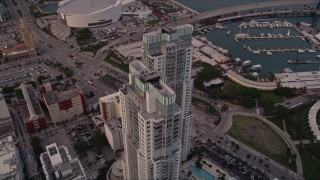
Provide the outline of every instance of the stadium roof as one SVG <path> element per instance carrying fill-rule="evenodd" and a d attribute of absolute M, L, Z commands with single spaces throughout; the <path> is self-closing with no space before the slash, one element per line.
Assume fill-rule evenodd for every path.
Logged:
<path fill-rule="evenodd" d="M 64 0 L 58 3 L 59 7 L 57 11 L 58 13 L 73 14 L 88 14 L 93 13 L 104 10 L 110 8 L 116 4 L 121 3 L 121 0 Z"/>

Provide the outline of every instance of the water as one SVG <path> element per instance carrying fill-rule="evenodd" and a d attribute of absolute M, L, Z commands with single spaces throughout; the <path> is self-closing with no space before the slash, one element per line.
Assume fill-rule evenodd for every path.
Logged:
<path fill-rule="evenodd" d="M 38 5 L 38 8 L 41 9 L 42 13 L 45 14 L 55 14 L 57 13 L 58 5 L 59 4 L 54 3 L 56 4 L 48 4 Z"/>
<path fill-rule="evenodd" d="M 282 72 L 284 68 L 290 68 L 294 71 L 310 71 L 319 70 L 320 64 L 301 64 L 299 65 L 287 64 L 287 60 L 297 60 L 295 59 L 318 61 L 316 57 L 320 52 L 314 53 L 304 52 L 306 53 L 287 52 L 283 54 L 281 53 L 273 53 L 272 57 L 264 53 L 254 55 L 243 48 L 243 45 L 249 46 L 253 49 L 258 48 L 310 48 L 311 46 L 308 42 L 300 39 L 261 40 L 239 40 L 238 43 L 234 41 L 234 35 L 240 32 L 238 25 L 242 22 L 236 21 L 224 25 L 228 28 L 224 30 L 216 29 L 209 33 L 201 35 L 206 37 L 215 45 L 228 49 L 231 53 L 233 58 L 239 57 L 242 61 L 249 60 L 254 64 L 262 64 L 262 69 L 259 74 L 277 73 Z M 199 12 L 228 7 L 229 6 L 241 5 L 251 3 L 258 3 L 260 2 L 275 1 L 273 0 L 204 0 L 176 0 L 176 1 L 189 7 Z M 243 28 L 242 32 L 260 36 L 260 33 L 272 33 L 279 34 L 277 33 L 285 34 L 288 32 L 288 28 L 276 28 L 272 29 L 268 28 L 253 28 L 249 30 Z M 297 22 L 301 21 L 315 25 L 319 30 L 320 22 L 319 17 L 294 17 L 290 18 L 279 18 L 274 20 L 282 21 L 286 20 L 294 24 Z M 297 5 L 292 8 L 299 9 L 303 9 L 304 5 Z M 291 35 L 299 33 L 291 29 Z M 276 10 L 285 9 L 285 7 L 277 7 Z M 231 34 L 227 35 L 227 30 L 231 30 Z M 268 19 L 269 22 L 273 20 Z"/>
<path fill-rule="evenodd" d="M 204 177 L 204 180 L 214 180 L 215 178 L 215 177 L 211 175 L 211 174 L 206 171 L 202 169 L 200 169 L 192 165 L 189 165 L 188 168 L 188 170 L 192 172 L 192 174 L 196 176 L 199 179 L 203 179 Z"/>
<path fill-rule="evenodd" d="M 234 41 L 234 35 L 240 32 L 238 25 L 242 22 L 236 21 L 224 25 L 228 28 L 224 30 L 218 29 L 211 32 L 203 35 L 214 44 L 221 47 L 228 49 L 231 53 L 231 57 L 234 58 L 239 57 L 242 61 L 249 60 L 254 64 L 262 64 L 262 69 L 259 74 L 277 73 L 282 72 L 284 68 L 290 68 L 294 71 L 308 71 L 319 70 L 320 64 L 303 64 L 297 65 L 291 64 L 287 64 L 287 60 L 294 60 L 298 59 L 303 60 L 311 60 L 315 61 L 320 60 L 315 57 L 320 53 L 311 53 L 307 52 L 303 53 L 292 52 L 278 53 L 273 53 L 272 57 L 264 53 L 258 54 L 256 55 L 244 49 L 243 46 L 248 46 L 252 49 L 273 48 L 311 48 L 312 46 L 306 41 L 299 39 L 287 39 L 265 40 L 239 40 L 238 43 Z M 269 33 L 282 34 L 287 34 L 289 28 L 276 28 L 272 29 L 268 28 L 253 28 L 249 29 L 242 29 L 242 33 L 248 33 L 252 35 L 260 36 L 260 32 L 265 34 Z M 318 22 L 320 25 L 319 19 L 305 18 L 306 17 L 301 18 L 295 17 L 296 18 L 284 19 L 274 19 L 281 21 L 287 20 L 293 23 L 300 21 L 311 23 Z M 300 34 L 296 31 L 291 28 L 290 33 L 292 35 L 296 34 L 298 35 Z M 227 30 L 231 30 L 231 34 L 227 35 Z"/>

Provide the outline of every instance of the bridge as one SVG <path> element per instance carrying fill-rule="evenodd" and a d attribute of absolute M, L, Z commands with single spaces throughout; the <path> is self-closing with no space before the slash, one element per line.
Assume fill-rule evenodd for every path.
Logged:
<path fill-rule="evenodd" d="M 219 9 L 207 11 L 199 14 L 192 19 L 193 22 L 198 21 L 205 19 L 212 18 L 210 17 L 215 17 L 228 14 L 237 13 L 243 11 L 254 10 L 264 8 L 270 8 L 282 6 L 289 6 L 303 4 L 315 4 L 315 6 L 318 2 L 318 0 L 278 0 L 280 1 L 275 1 L 256 3 L 248 4 L 235 6 Z"/>
<path fill-rule="evenodd" d="M 239 13 L 245 11 L 255 10 L 265 8 L 272 8 L 282 6 L 289 6 L 307 4 L 314 4 L 316 7 L 319 0 L 280 0 L 276 1 L 273 1 L 257 3 L 254 3 L 242 5 L 233 6 L 225 8 L 217 9 L 204 12 L 194 16 L 190 19 L 181 19 L 174 21 L 168 22 L 165 27 L 172 27 L 184 24 L 190 24 L 197 23 L 201 20 L 202 20 L 215 17 L 222 17 L 229 14 L 229 15 L 233 13 Z M 267 13 L 265 12 L 254 12 L 250 14 L 257 14 Z M 249 14 L 251 13 L 243 13 L 243 15 Z M 275 12 L 268 12 L 270 13 L 274 13 L 278 11 L 273 11 Z M 292 12 L 292 10 L 290 10 L 286 12 Z M 242 15 L 238 15 L 239 17 Z M 219 20 L 223 20 L 222 18 Z"/>

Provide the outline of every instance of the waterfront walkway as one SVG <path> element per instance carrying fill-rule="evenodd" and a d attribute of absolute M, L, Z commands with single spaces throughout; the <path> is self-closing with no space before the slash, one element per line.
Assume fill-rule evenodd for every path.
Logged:
<path fill-rule="evenodd" d="M 320 140 L 320 134 L 319 125 L 317 123 L 317 114 L 320 108 L 320 101 L 318 101 L 318 102 L 314 104 L 311 108 L 309 112 L 308 120 L 309 120 L 308 122 L 310 127 L 313 134 L 316 138 L 318 140 Z"/>
<path fill-rule="evenodd" d="M 238 74 L 232 70 L 228 70 L 226 74 L 228 78 L 236 83 L 241 85 L 245 87 L 251 88 L 255 88 L 259 90 L 273 90 L 277 88 L 277 86 L 276 82 L 261 82 L 255 81 L 248 79 L 247 79 L 239 74 Z"/>

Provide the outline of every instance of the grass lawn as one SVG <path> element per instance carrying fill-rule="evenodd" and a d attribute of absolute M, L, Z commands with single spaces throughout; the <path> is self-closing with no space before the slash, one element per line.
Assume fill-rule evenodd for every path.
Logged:
<path fill-rule="evenodd" d="M 282 130 L 284 130 L 283 121 L 281 118 L 275 117 L 268 117 L 266 118 Z"/>
<path fill-rule="evenodd" d="M 306 180 L 319 180 L 320 178 L 320 153 L 319 155 L 320 149 L 320 144 L 310 144 L 306 145 L 298 145 L 297 147 L 300 153 L 301 158 L 303 167 L 304 176 Z"/>
<path fill-rule="evenodd" d="M 203 105 L 207 106 L 208 110 L 208 113 L 215 115 L 217 118 L 218 116 L 219 121 L 218 124 L 220 123 L 221 117 L 220 113 L 209 103 L 200 99 L 193 97 L 192 98 L 192 104 L 202 103 Z"/>
<path fill-rule="evenodd" d="M 157 18 L 158 19 L 154 19 L 147 22 L 145 23 L 152 26 L 157 24 L 161 22 L 161 19 Z"/>
<path fill-rule="evenodd" d="M 255 117 L 246 116 L 238 115 L 234 115 L 233 118 L 233 123 L 232 127 L 228 132 L 228 134 L 243 143 L 263 154 L 285 166 L 289 168 L 294 171 L 296 171 L 295 161 L 290 163 L 288 161 L 291 155 L 288 155 L 288 148 L 286 144 L 282 138 L 270 127 L 265 123 Z"/>

